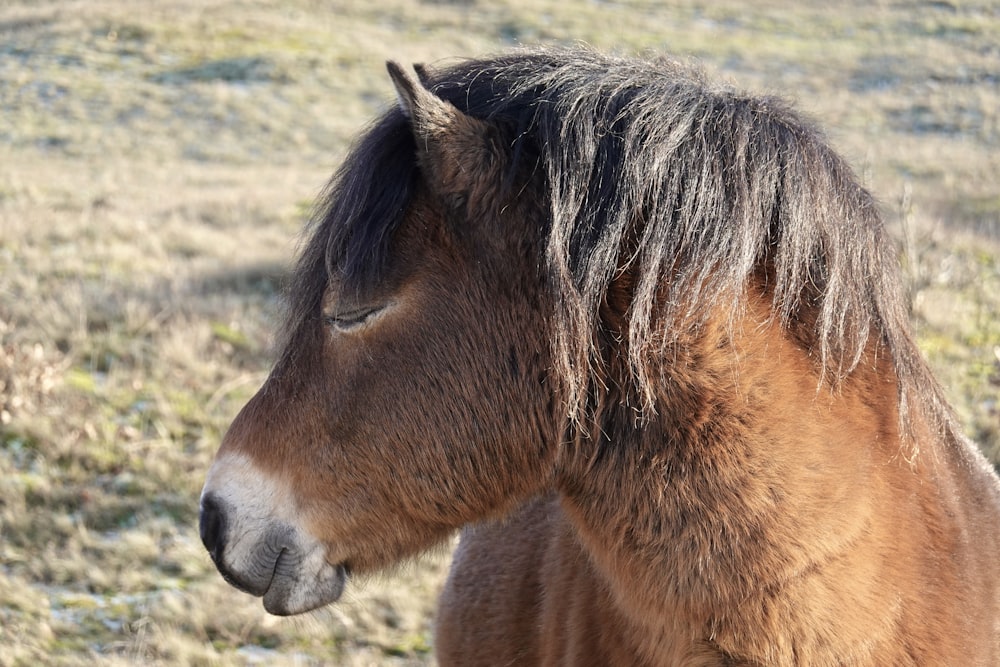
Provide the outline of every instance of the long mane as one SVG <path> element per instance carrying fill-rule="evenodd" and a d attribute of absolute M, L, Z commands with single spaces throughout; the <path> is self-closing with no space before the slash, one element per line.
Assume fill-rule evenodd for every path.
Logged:
<path fill-rule="evenodd" d="M 646 411 L 655 411 L 653 378 L 647 377 L 645 360 L 720 308 L 736 322 L 753 278 L 764 273 L 774 316 L 814 354 L 824 381 L 838 383 L 855 369 L 874 335 L 892 360 L 898 377 L 901 421 L 917 408 L 937 428 L 955 433 L 951 411 L 912 341 L 894 250 L 873 199 L 815 129 L 778 99 L 755 97 L 707 84 L 697 70 L 668 60 L 640 61 L 575 49 L 523 51 L 491 59 L 462 62 L 430 73 L 430 89 L 468 114 L 494 123 L 508 135 L 514 170 L 531 161 L 549 214 L 543 219 L 548 282 L 561 308 L 553 315 L 556 373 L 568 391 L 567 418 L 578 422 L 586 416 L 588 397 L 607 378 L 595 338 L 609 285 L 626 270 L 634 276 L 627 340 L 622 342 L 631 382 Z M 391 251 L 392 233 L 401 221 L 418 175 L 408 121 L 394 108 L 377 121 L 351 153 L 323 196 L 290 289 L 289 329 L 313 316 L 331 266 L 350 279 L 375 276 Z"/>

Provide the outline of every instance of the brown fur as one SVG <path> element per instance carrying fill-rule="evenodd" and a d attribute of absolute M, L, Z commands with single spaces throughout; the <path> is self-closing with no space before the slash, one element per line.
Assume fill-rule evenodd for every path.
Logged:
<path fill-rule="evenodd" d="M 558 496 L 530 504 L 510 521 L 492 522 L 466 530 L 443 598 L 437 638 L 442 664 L 529 664 L 522 654 L 538 664 L 763 665 L 992 665 L 1000 646 L 996 629 L 998 602 L 994 563 L 996 491 L 960 448 L 924 453 L 912 467 L 901 454 L 892 387 L 884 370 L 847 383 L 837 394 L 816 392 L 810 362 L 795 344 L 771 328 L 754 325 L 731 344 L 726 333 L 686 347 L 685 359 L 673 359 L 672 372 L 683 379 L 674 396 L 677 413 L 659 416 L 669 437 L 653 439 L 601 462 L 559 464 Z M 476 620 L 518 610 L 515 622 L 478 624 Z M 714 365 L 719 384 L 710 386 L 702 380 Z M 969 534 L 970 525 L 981 526 L 987 534 Z"/>
<path fill-rule="evenodd" d="M 381 568 L 430 546 L 466 525 L 442 599 L 436 642 L 441 665 L 991 665 L 1000 663 L 1000 484 L 981 456 L 961 435 L 910 338 L 890 249 L 871 199 L 811 129 L 778 103 L 716 92 L 681 68 L 574 52 L 526 54 L 413 77 L 390 65 L 402 104 L 364 139 L 337 178 L 296 273 L 281 358 L 264 388 L 241 413 L 222 444 L 289 483 L 304 526 L 327 546 L 327 559 L 354 572 Z M 640 92 L 662 80 L 680 99 L 653 113 L 662 96 Z M 574 155 L 588 160 L 578 185 L 562 172 Z M 642 147 L 641 137 L 677 141 L 675 148 Z M 609 116 L 572 116 L 596 101 Z M 376 315 L 359 323 L 344 316 L 375 307 Z M 648 173 L 663 182 L 615 184 Z M 638 155 L 646 159 L 614 167 L 613 159 Z M 638 122 L 674 124 L 656 131 Z M 410 159 L 413 171 L 390 165 Z"/>

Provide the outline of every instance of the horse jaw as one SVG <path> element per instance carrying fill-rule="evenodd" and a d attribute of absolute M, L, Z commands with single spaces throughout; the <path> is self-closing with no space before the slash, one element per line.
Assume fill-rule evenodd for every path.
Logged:
<path fill-rule="evenodd" d="M 243 591 L 262 598 L 265 609 L 275 615 L 292 615 L 307 612 L 338 600 L 343 592 L 347 572 L 345 566 L 328 561 L 327 547 L 300 526 L 291 491 L 271 476 L 264 474 L 246 457 L 238 453 L 226 452 L 217 458 L 210 469 L 202 492 L 200 506 L 202 539 L 220 573 L 227 582 Z"/>

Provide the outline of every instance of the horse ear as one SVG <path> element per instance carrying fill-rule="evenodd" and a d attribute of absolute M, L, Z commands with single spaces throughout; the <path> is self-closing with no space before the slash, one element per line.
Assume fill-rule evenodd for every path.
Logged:
<path fill-rule="evenodd" d="M 420 65 L 414 66 L 416 78 L 395 62 L 388 61 L 387 69 L 395 88 L 401 110 L 410 121 L 416 143 L 418 161 L 427 178 L 441 194 L 465 195 L 476 186 L 478 179 L 489 178 L 492 170 L 498 166 L 499 149 L 498 132 L 491 124 L 467 115 L 428 89 L 429 75 L 427 69 Z"/>
<path fill-rule="evenodd" d="M 387 61 L 386 66 L 395 88 L 398 101 L 401 109 L 406 117 L 412 121 L 440 110 L 435 108 L 445 103 L 435 96 L 425 87 L 423 80 L 417 81 L 401 66 L 393 61 Z"/>

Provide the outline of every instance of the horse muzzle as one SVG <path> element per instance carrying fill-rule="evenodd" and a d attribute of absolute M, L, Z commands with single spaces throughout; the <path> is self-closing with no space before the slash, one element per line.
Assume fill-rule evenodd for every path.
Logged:
<path fill-rule="evenodd" d="M 216 461 L 211 470 L 202 494 L 200 510 L 200 536 L 219 572 L 227 582 L 239 590 L 262 598 L 265 609 L 274 615 L 291 615 L 306 612 L 337 600 L 342 594 L 347 575 L 345 565 L 328 563 L 327 550 L 323 544 L 282 516 L 281 499 L 286 495 L 277 492 L 276 485 L 269 478 L 252 474 L 252 466 L 244 460 L 232 461 L 230 456 Z M 238 464 L 223 468 L 228 463 Z"/>

